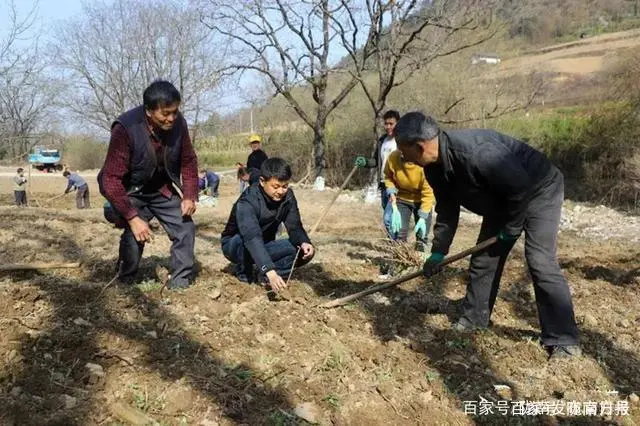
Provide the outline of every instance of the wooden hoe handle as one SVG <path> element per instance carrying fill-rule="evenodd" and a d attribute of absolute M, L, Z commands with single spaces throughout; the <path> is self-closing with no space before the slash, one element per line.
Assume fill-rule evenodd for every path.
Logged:
<path fill-rule="evenodd" d="M 374 286 L 362 291 L 337 299 L 321 304 L 320 307 L 327 308 L 331 308 L 344 305 L 352 301 L 363 297 L 392 287 L 418 277 L 422 276 L 422 270 L 420 270 L 400 277 L 390 282 Z M 445 266 L 464 258 L 470 255 L 481 251 L 487 248 L 497 242 L 498 238 L 494 236 L 484 241 L 473 247 L 448 257 L 443 260 L 438 266 Z"/>

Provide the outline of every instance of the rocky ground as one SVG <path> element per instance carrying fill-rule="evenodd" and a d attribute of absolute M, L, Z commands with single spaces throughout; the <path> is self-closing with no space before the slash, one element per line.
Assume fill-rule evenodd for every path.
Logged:
<path fill-rule="evenodd" d="M 600 207 L 566 204 L 558 254 L 571 286 L 585 355 L 573 361 L 548 362 L 537 340 L 538 325 L 533 291 L 523 260 L 521 245 L 517 245 L 506 267 L 491 330 L 474 335 L 458 334 L 448 329 L 459 314 L 465 287 L 465 261 L 459 262 L 429 282 L 415 280 L 340 308 L 324 310 L 318 304 L 362 289 L 377 282 L 378 262 L 391 256 L 383 248 L 379 206 L 364 204 L 357 193 L 343 194 L 313 237 L 319 252 L 313 264 L 294 273 L 290 287 L 279 300 L 269 301 L 263 289 L 239 283 L 227 272 L 227 263 L 219 250 L 219 236 L 234 198 L 234 182 L 227 182 L 218 207 L 200 209 L 196 215 L 198 234 L 196 248 L 200 271 L 195 286 L 182 292 L 163 291 L 155 271 L 158 264 L 169 267 L 169 242 L 158 227 L 156 239 L 146 247 L 139 284 L 129 288 L 105 285 L 113 278 L 119 232 L 102 220 L 100 208 L 83 211 L 72 210 L 73 200 L 64 198 L 47 204 L 49 208 L 0 208 L 1 263 L 82 261 L 81 268 L 28 272 L 0 272 L 0 425 L 101 425 L 105 424 L 218 425 L 247 424 L 287 425 L 313 423 L 348 425 L 407 424 L 640 424 L 640 255 L 638 218 Z M 297 190 L 305 223 L 311 227 L 335 193 Z M 465 212 L 452 252 L 473 246 L 479 225 L 476 217 Z M 33 196 L 43 200 L 56 194 L 43 188 Z M 94 205 L 102 203 L 94 190 Z"/>

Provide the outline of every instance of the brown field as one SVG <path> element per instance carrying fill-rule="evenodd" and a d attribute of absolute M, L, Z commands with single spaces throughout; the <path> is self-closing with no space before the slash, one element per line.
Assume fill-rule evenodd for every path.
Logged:
<path fill-rule="evenodd" d="M 100 207 L 84 211 L 73 210 L 73 198 L 57 200 L 51 208 L 16 209 L 10 205 L 8 177 L 0 177 L 1 200 L 0 257 L 3 263 L 82 261 L 80 269 L 36 272 L 0 272 L 0 425 L 112 425 L 153 423 L 163 425 L 306 424 L 292 413 L 297 405 L 307 401 L 318 407 L 317 420 L 320 424 L 355 425 L 440 424 L 639 424 L 640 406 L 631 400 L 629 416 L 558 416 L 502 416 L 495 406 L 491 415 L 465 415 L 462 402 L 483 398 L 495 404 L 504 400 L 606 402 L 627 401 L 630 393 L 640 393 L 640 276 L 629 271 L 638 266 L 640 247 L 624 240 L 592 241 L 561 232 L 559 256 L 571 283 L 585 356 L 573 361 L 548 362 L 537 340 L 537 319 L 532 287 L 523 264 L 522 247 L 518 246 L 506 268 L 491 330 L 474 335 L 457 334 L 448 329 L 459 313 L 465 286 L 464 260 L 429 282 L 414 281 L 341 308 L 322 310 L 317 303 L 363 289 L 377 280 L 377 261 L 387 255 L 376 248 L 381 235 L 378 205 L 337 202 L 313 239 L 319 248 L 316 262 L 294 273 L 285 301 L 269 301 L 263 289 L 238 282 L 226 272 L 227 263 L 219 247 L 219 236 L 234 198 L 235 182 L 226 180 L 218 208 L 200 208 L 195 217 L 198 227 L 196 252 L 201 271 L 194 286 L 184 292 L 161 291 L 153 270 L 157 264 L 169 266 L 169 241 L 159 229 L 157 238 L 147 246 L 141 270 L 142 284 L 127 288 L 114 286 L 100 292 L 114 275 L 119 232 L 103 220 Z M 303 218 L 309 228 L 333 194 L 298 190 Z M 42 200 L 64 190 L 64 181 L 57 177 L 33 181 L 35 195 Z M 479 224 L 465 219 L 461 225 L 452 251 L 472 246 Z M 102 206 L 96 189 L 92 186 L 94 207 Z M 91 373 L 87 363 L 98 365 L 98 372 Z M 493 385 L 508 385 L 509 389 L 496 390 Z"/>
<path fill-rule="evenodd" d="M 623 50 L 640 46 L 640 30 L 635 30 L 601 35 L 574 42 L 552 45 L 522 54 L 513 58 L 507 58 L 498 65 L 493 67 L 487 67 L 487 76 L 494 78 L 504 78 L 517 74 L 527 74 L 533 72 L 553 73 L 565 78 L 569 76 L 577 77 L 591 74 L 601 71 Z"/>

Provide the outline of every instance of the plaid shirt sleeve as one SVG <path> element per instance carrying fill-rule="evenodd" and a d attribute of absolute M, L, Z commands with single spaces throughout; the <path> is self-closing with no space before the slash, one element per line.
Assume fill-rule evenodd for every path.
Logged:
<path fill-rule="evenodd" d="M 139 215 L 137 211 L 132 205 L 127 195 L 123 182 L 124 176 L 129 172 L 130 156 L 130 141 L 127 133 L 122 125 L 116 124 L 112 130 L 109 146 L 103 169 L 103 187 L 104 195 L 111 204 L 127 221 Z"/>
<path fill-rule="evenodd" d="M 182 142 L 181 161 L 181 169 L 182 185 L 183 199 L 186 199 L 194 201 L 197 199 L 198 189 L 198 180 L 197 157 L 193 148 L 188 131 L 184 135 Z M 185 128 L 187 127 L 185 122 Z"/>

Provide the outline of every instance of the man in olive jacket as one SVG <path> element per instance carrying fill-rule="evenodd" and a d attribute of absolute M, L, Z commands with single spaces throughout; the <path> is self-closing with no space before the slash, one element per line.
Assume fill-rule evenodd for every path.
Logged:
<path fill-rule="evenodd" d="M 440 269 L 438 265 L 448 252 L 457 228 L 461 206 L 483 217 L 478 242 L 497 235 L 499 242 L 488 249 L 472 256 L 470 264 L 470 279 L 463 305 L 463 315 L 453 329 L 464 331 L 488 327 L 507 255 L 523 231 L 525 235 L 525 258 L 533 280 L 541 330 L 541 341 L 552 358 L 579 355 L 578 334 L 569 287 L 557 260 L 557 238 L 564 195 L 563 174 L 540 152 L 518 140 L 491 130 L 479 129 L 441 131 L 435 120 L 417 111 L 403 115 L 396 127 L 396 141 L 405 159 L 423 166 L 426 178 L 435 193 L 437 213 L 431 255 L 424 264 L 424 274 L 428 277 Z"/>

